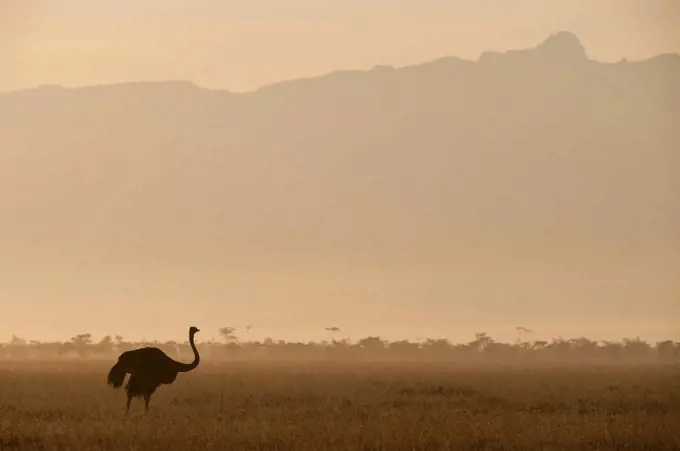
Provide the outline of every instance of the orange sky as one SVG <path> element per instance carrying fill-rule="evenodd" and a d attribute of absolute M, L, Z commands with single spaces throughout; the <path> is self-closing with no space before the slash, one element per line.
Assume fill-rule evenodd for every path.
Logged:
<path fill-rule="evenodd" d="M 339 69 L 367 69 L 377 64 L 408 65 L 448 55 L 474 59 L 484 50 L 500 50 L 533 46 L 551 33 L 568 29 L 580 37 L 592 58 L 605 60 L 642 59 L 663 52 L 680 52 L 680 3 L 674 0 L 554 0 L 547 2 L 540 0 L 432 0 L 428 2 L 375 0 L 371 1 L 293 0 L 283 3 L 273 0 L 243 2 L 232 0 L 205 0 L 193 2 L 173 0 L 124 0 L 113 2 L 102 0 L 72 0 L 57 3 L 44 0 L 6 0 L 0 4 L 0 54 L 4 68 L 0 75 L 0 91 L 46 84 L 73 86 L 143 80 L 187 79 L 206 87 L 243 91 L 285 79 L 316 75 Z"/>
<path fill-rule="evenodd" d="M 620 268 L 601 256 L 589 268 L 570 261 L 534 262 L 533 269 L 515 268 L 512 261 L 496 266 L 484 261 L 456 261 L 437 268 L 394 268 L 391 273 L 367 267 L 364 279 L 356 275 L 360 257 L 338 262 L 337 272 L 322 271 L 312 263 L 299 263 L 305 268 L 278 268 L 275 255 L 268 263 L 268 280 L 259 280 L 260 268 L 201 266 L 201 256 L 182 254 L 181 259 L 194 259 L 194 272 L 186 273 L 178 261 L 127 260 L 101 262 L 94 256 L 51 261 L 46 255 L 23 252 L 16 243 L 6 243 L 4 259 L 0 257 L 0 273 L 13 282 L 0 285 L 0 299 L 17 300 L 0 315 L 0 341 L 14 332 L 36 339 L 62 338 L 78 332 L 119 333 L 140 339 L 150 317 L 157 311 L 172 311 L 146 338 L 182 338 L 188 316 L 211 337 L 221 325 L 243 326 L 254 322 L 253 337 L 280 336 L 296 339 L 328 338 L 322 328 L 336 322 L 353 338 L 372 333 L 390 337 L 447 336 L 460 341 L 481 330 L 512 340 L 517 322 L 527 320 L 540 337 L 587 333 L 593 338 L 618 338 L 631 332 L 660 340 L 675 331 L 677 307 L 667 302 L 647 317 L 641 317 L 639 299 L 665 299 L 678 288 L 678 279 L 655 271 L 666 263 L 631 260 Z M 636 60 L 667 52 L 680 52 L 680 2 L 676 0 L 428 0 L 288 0 L 213 0 L 191 1 L 165 0 L 8 0 L 0 1 L 0 92 L 50 84 L 76 86 L 147 80 L 190 80 L 202 86 L 242 92 L 281 80 L 318 75 L 340 69 L 368 69 L 378 64 L 404 66 L 450 55 L 476 59 L 482 51 L 533 47 L 555 31 L 568 30 L 578 35 L 591 58 L 615 61 L 623 57 Z M 624 301 L 609 324 L 593 320 L 574 325 L 574 317 L 560 322 L 549 305 L 523 304 L 523 297 L 552 297 L 554 303 L 581 303 L 584 310 L 609 289 L 623 294 Z M 491 308 L 510 311 L 506 320 L 498 313 L 492 322 L 468 305 L 464 323 L 456 323 L 456 307 L 442 302 L 421 309 L 403 299 L 431 294 L 442 297 L 449 292 L 451 299 L 488 298 Z M 116 331 L 105 314 L 97 315 L 98 307 L 118 313 Z M 97 293 L 100 304 L 88 304 L 82 317 L 78 310 Z M 355 277 L 352 287 L 342 285 L 344 276 L 351 273 Z M 554 290 L 558 284 L 575 287 L 572 292 Z M 365 308 L 371 299 L 379 299 L 381 307 Z M 490 272 L 498 285 L 484 282 Z M 202 302 L 185 303 L 186 298 L 201 298 Z M 280 305 L 271 300 L 278 297 L 286 302 Z M 260 304 L 249 297 L 270 300 Z M 309 301 L 323 297 L 324 304 Z M 399 293 L 392 282 L 399 279 Z"/>

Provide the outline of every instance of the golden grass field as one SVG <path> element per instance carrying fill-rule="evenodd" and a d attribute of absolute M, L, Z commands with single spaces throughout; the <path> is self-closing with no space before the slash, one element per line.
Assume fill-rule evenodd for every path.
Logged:
<path fill-rule="evenodd" d="M 86 362 L 20 363 L 0 362 L 0 450 L 164 450 L 479 450 L 643 450 L 680 449 L 680 367 L 676 366 L 556 366 L 510 367 L 413 364 L 282 364 L 266 363 L 202 364 L 193 373 L 181 374 L 173 385 L 161 387 L 152 398 L 150 414 L 145 415 L 142 400 L 134 400 L 130 416 L 124 416 L 125 392 L 106 386 L 105 377 L 111 363 Z"/>

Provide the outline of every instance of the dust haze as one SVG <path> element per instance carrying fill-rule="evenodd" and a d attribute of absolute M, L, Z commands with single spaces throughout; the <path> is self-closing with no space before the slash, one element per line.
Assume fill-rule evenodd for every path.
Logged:
<path fill-rule="evenodd" d="M 165 3 L 162 12 L 154 2 L 71 2 L 69 9 L 42 2 L 2 2 L 0 10 L 0 200 L 0 298 L 3 302 L 0 335 L 55 342 L 86 332 L 97 338 L 119 334 L 131 340 L 182 340 L 188 323 L 201 325 L 204 339 L 219 339 L 220 327 L 253 325 L 251 339 L 327 340 L 327 327 L 339 325 L 338 339 L 356 340 L 374 335 L 388 340 L 442 338 L 466 343 L 482 331 L 504 340 L 514 340 L 517 324 L 533 328 L 535 340 L 584 336 L 594 340 L 639 336 L 652 341 L 678 338 L 680 263 L 680 129 L 680 16 L 676 2 L 556 1 L 551 12 L 540 2 L 443 2 L 381 2 L 296 2 L 260 9 L 235 2 Z"/>

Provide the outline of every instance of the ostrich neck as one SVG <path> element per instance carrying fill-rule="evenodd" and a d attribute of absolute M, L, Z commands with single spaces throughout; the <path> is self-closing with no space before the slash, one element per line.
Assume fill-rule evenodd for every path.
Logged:
<path fill-rule="evenodd" d="M 194 336 L 191 334 L 189 338 L 190 344 L 194 354 L 194 358 L 193 362 L 188 364 L 184 363 L 180 363 L 178 371 L 183 372 L 191 371 L 197 367 L 200 361 L 200 356 L 194 342 Z"/>

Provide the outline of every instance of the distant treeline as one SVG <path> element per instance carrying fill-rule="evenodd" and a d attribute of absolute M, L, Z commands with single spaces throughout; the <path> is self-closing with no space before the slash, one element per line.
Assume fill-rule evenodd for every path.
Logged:
<path fill-rule="evenodd" d="M 680 343 L 669 340 L 652 343 L 637 338 L 618 341 L 595 341 L 587 338 L 555 339 L 548 341 L 528 341 L 518 340 L 514 343 L 498 342 L 485 333 L 478 333 L 471 342 L 455 344 L 446 339 L 429 339 L 419 342 L 405 340 L 387 341 L 377 337 L 367 337 L 354 342 L 347 340 L 302 343 L 271 339 L 241 342 L 234 336 L 232 328 L 224 328 L 219 331 L 223 338 L 223 342 L 211 341 L 196 343 L 202 358 L 213 360 L 241 360 L 250 359 L 273 360 L 486 360 L 513 360 L 517 359 L 540 360 L 600 360 L 623 361 L 680 361 Z M 192 351 L 188 342 L 133 342 L 127 341 L 121 336 L 106 336 L 98 341 L 93 340 L 92 334 L 79 334 L 64 342 L 46 342 L 27 340 L 14 335 L 9 343 L 0 343 L 0 359 L 37 359 L 76 358 L 111 359 L 124 351 L 146 346 L 157 346 L 170 356 L 177 359 L 191 359 Z"/>

